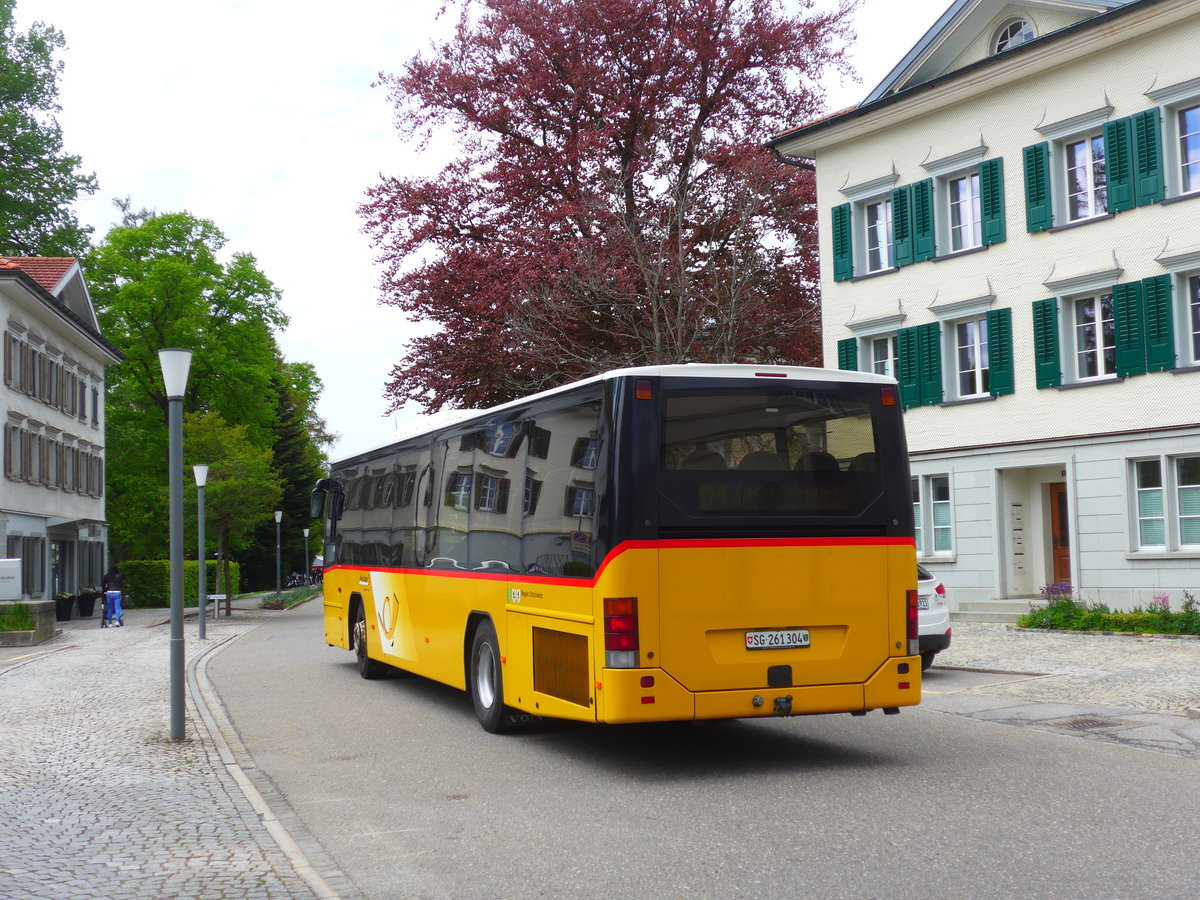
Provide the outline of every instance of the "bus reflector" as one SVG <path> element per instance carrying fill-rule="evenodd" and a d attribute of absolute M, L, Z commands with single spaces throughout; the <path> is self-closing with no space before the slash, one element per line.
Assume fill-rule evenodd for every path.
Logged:
<path fill-rule="evenodd" d="M 881 387 L 881 393 L 880 398 L 881 406 L 896 406 L 898 401 L 898 392 L 896 387 L 890 385 Z"/>
<path fill-rule="evenodd" d="M 653 399 L 653 392 L 650 380 L 637 380 L 635 383 L 635 397 L 639 400 L 648 400 Z"/>
<path fill-rule="evenodd" d="M 914 590 L 908 590 L 906 597 L 907 633 L 908 643 L 908 655 L 919 655 L 918 591 Z"/>
<path fill-rule="evenodd" d="M 606 655 L 606 666 L 616 668 L 633 668 L 638 666 L 637 598 L 627 597 L 620 598 L 604 598 L 605 647 Z"/>

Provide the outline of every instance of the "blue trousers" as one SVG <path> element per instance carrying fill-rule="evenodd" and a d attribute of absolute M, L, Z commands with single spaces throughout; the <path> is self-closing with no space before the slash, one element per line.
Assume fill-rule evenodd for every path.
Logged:
<path fill-rule="evenodd" d="M 112 623 L 120 623 L 122 615 L 122 608 L 121 604 L 122 596 L 120 591 L 107 591 L 105 597 L 105 607 L 103 621 L 105 625 Z"/>

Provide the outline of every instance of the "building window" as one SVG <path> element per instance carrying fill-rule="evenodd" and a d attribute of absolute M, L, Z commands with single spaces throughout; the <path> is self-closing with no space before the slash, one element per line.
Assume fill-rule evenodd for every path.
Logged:
<path fill-rule="evenodd" d="M 567 505 L 566 514 L 572 517 L 592 517 L 595 512 L 595 490 L 589 487 L 570 486 L 567 491 Z"/>
<path fill-rule="evenodd" d="M 935 475 L 912 479 L 912 485 L 917 552 L 919 556 L 947 556 L 953 553 L 953 534 L 949 479 L 949 475 Z"/>
<path fill-rule="evenodd" d="M 975 172 L 949 181 L 947 186 L 949 203 L 949 220 L 951 251 L 958 251 L 982 246 L 982 219 L 979 174 Z"/>
<path fill-rule="evenodd" d="M 913 509 L 916 550 L 918 556 L 924 556 L 924 550 L 922 520 L 922 514 L 920 491 L 920 479 L 915 477 L 911 479 L 911 489 Z"/>
<path fill-rule="evenodd" d="M 1105 141 L 1101 133 L 1064 145 L 1065 155 L 1068 220 L 1077 221 L 1105 214 L 1108 210 L 1107 199 L 1107 185 L 1105 159 Z"/>
<path fill-rule="evenodd" d="M 898 368 L 898 354 L 897 339 L 895 335 L 871 338 L 872 371 L 876 374 L 897 378 Z"/>
<path fill-rule="evenodd" d="M 1200 275 L 1192 275 L 1187 278 L 1189 328 L 1191 339 L 1192 359 L 1193 363 L 1200 363 Z"/>
<path fill-rule="evenodd" d="M 994 46 L 994 52 L 999 53 L 1019 46 L 1033 39 L 1035 35 L 1032 26 L 1026 20 L 1015 20 L 1002 27 L 997 35 Z"/>
<path fill-rule="evenodd" d="M 599 453 L 599 441 L 595 438 L 580 437 L 576 440 L 573 448 L 571 462 L 572 466 L 588 469 L 595 469 L 598 463 Z"/>
<path fill-rule="evenodd" d="M 1136 503 L 1138 546 L 1142 548 L 1166 548 L 1165 512 L 1161 465 L 1159 460 L 1145 460 L 1135 463 L 1136 491 Z"/>
<path fill-rule="evenodd" d="M 1181 176 L 1181 192 L 1186 193 L 1200 191 L 1200 104 L 1186 109 L 1179 110 L 1177 114 L 1178 120 Z"/>
<path fill-rule="evenodd" d="M 959 398 L 985 395 L 989 394 L 989 370 L 987 317 L 960 322 L 956 325 L 958 392 Z"/>
<path fill-rule="evenodd" d="M 893 267 L 893 246 L 892 205 L 890 199 L 885 198 L 865 205 L 865 241 L 867 272 L 882 271 Z"/>
<path fill-rule="evenodd" d="M 523 515 L 533 515 L 536 511 L 542 487 L 542 482 L 531 475 L 527 474 L 524 487 L 523 504 Z"/>
<path fill-rule="evenodd" d="M 1176 471 L 1178 498 L 1180 546 L 1192 548 L 1200 546 L 1200 457 L 1187 457 L 1176 459 Z"/>
<path fill-rule="evenodd" d="M 1076 374 L 1079 380 L 1108 376 L 1116 373 L 1115 332 L 1111 292 L 1097 296 L 1078 299 L 1073 302 L 1074 318 L 1075 349 L 1077 364 Z"/>

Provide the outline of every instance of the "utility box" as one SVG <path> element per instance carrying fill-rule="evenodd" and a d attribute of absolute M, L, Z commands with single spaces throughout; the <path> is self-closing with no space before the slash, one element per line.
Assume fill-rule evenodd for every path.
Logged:
<path fill-rule="evenodd" d="M 22 596 L 21 559 L 0 559 L 0 601 L 21 600 Z"/>

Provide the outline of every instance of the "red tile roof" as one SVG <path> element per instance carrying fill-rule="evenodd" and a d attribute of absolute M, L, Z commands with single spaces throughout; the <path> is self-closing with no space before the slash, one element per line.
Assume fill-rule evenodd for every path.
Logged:
<path fill-rule="evenodd" d="M 0 270 L 21 270 L 30 275 L 40 286 L 48 291 L 52 290 L 58 285 L 62 278 L 77 261 L 75 257 L 39 258 L 14 258 L 0 257 Z"/>

